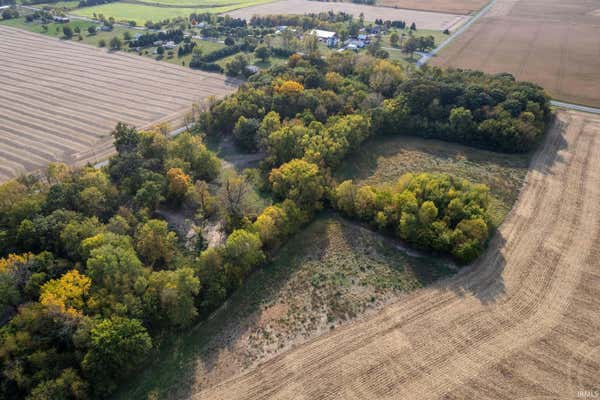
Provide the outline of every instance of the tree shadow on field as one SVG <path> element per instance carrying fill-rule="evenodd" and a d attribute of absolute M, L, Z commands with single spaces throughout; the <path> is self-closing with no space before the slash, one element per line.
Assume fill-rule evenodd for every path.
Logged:
<path fill-rule="evenodd" d="M 551 170 L 556 164 L 565 162 L 564 157 L 559 153 L 568 147 L 568 143 L 565 138 L 566 131 L 570 123 L 564 115 L 560 116 L 554 113 L 547 132 L 541 142 L 537 147 L 530 163 L 530 170 L 539 172 L 543 174 L 553 174 Z"/>

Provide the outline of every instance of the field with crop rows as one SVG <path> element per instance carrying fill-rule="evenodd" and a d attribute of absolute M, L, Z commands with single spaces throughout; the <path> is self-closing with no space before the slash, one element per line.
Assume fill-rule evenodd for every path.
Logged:
<path fill-rule="evenodd" d="M 315 13 L 332 11 L 335 12 L 345 12 L 351 14 L 357 19 L 362 12 L 366 21 L 374 21 L 375 19 L 394 20 L 403 20 L 408 24 L 415 23 L 418 29 L 444 30 L 447 29 L 452 30 L 459 26 L 466 21 L 468 17 L 462 15 L 401 9 L 395 9 L 388 7 L 380 7 L 350 3 L 334 2 L 327 2 L 304 0 L 284 0 L 245 8 L 227 12 L 228 15 L 238 18 L 250 19 L 253 15 L 298 14 Z"/>
<path fill-rule="evenodd" d="M 194 102 L 199 102 L 210 96 L 222 96 L 234 90 L 239 82 L 228 80 L 222 75 L 194 71 L 169 64 L 156 62 L 145 57 L 109 52 L 89 46 L 56 39 L 0 25 L 0 53 L 0 79 L 2 86 L 0 93 L 0 182 L 24 173 L 42 168 L 50 162 L 63 162 L 79 164 L 104 157 L 112 152 L 112 141 L 109 134 L 117 122 L 121 121 L 140 127 L 146 127 L 158 122 L 175 119 L 185 113 Z"/>
<path fill-rule="evenodd" d="M 490 12 L 477 22 L 455 41 L 443 50 L 433 61 L 433 65 L 481 70 L 489 73 L 510 72 L 520 80 L 532 81 L 541 85 L 556 99 L 579 104 L 600 107 L 600 1 L 576 0 L 566 2 L 559 0 L 499 0 Z"/>

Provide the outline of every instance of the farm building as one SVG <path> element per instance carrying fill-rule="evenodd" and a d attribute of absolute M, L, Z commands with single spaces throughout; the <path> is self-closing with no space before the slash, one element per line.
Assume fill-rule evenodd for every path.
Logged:
<path fill-rule="evenodd" d="M 316 29 L 315 29 L 311 31 L 311 34 L 316 35 L 319 40 L 327 44 L 328 47 L 334 47 L 337 45 L 338 41 L 338 37 L 336 32 Z"/>
<path fill-rule="evenodd" d="M 53 19 L 54 22 L 59 23 L 69 23 L 70 21 L 71 20 L 67 17 L 58 16 L 54 16 Z"/>

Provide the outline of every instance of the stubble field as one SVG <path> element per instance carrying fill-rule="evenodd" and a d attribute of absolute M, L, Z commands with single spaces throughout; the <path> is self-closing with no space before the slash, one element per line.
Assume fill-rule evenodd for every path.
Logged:
<path fill-rule="evenodd" d="M 377 0 L 376 5 L 399 8 L 446 13 L 467 15 L 480 9 L 489 1 L 487 0 L 435 0 L 431 1 L 413 0 Z"/>
<path fill-rule="evenodd" d="M 232 17 L 248 19 L 255 15 L 296 14 L 302 15 L 309 13 L 315 13 L 332 11 L 350 13 L 357 19 L 362 12 L 366 21 L 373 21 L 377 19 L 390 20 L 403 20 L 409 25 L 414 22 L 419 29 L 442 30 L 448 29 L 452 30 L 464 23 L 468 17 L 461 15 L 403 9 L 395 9 L 388 7 L 380 7 L 350 3 L 313 1 L 309 0 L 284 0 L 240 9 L 225 13 Z"/>
<path fill-rule="evenodd" d="M 227 80 L 223 75 L 198 72 L 138 56 L 107 52 L 93 47 L 47 37 L 0 25 L 0 53 L 0 81 L 2 85 L 0 92 L 0 182 L 44 167 L 50 162 L 65 162 L 71 164 L 81 164 L 103 158 L 112 152 L 111 131 L 119 120 L 142 128 L 164 121 L 176 120 L 188 111 L 194 102 L 199 102 L 210 96 L 222 96 L 234 90 L 239 82 Z"/>
<path fill-rule="evenodd" d="M 534 399 L 577 398 L 579 390 L 596 391 L 600 386 L 600 317 L 597 312 L 600 306 L 600 160 L 600 117 L 572 112 L 559 112 L 556 123 L 533 158 L 524 188 L 516 205 L 496 234 L 483 258 L 453 277 L 403 297 L 378 314 L 328 333 L 243 374 L 195 395 L 193 399 L 283 399 L 302 398 L 353 399 L 376 398 L 465 399 Z"/>
<path fill-rule="evenodd" d="M 558 0 L 499 0 L 488 14 L 482 18 L 432 60 L 433 65 L 481 70 L 491 73 L 510 72 L 520 80 L 532 81 L 541 85 L 556 99 L 579 104 L 600 107 L 600 5 L 599 1 L 577 0 L 566 2 Z"/>

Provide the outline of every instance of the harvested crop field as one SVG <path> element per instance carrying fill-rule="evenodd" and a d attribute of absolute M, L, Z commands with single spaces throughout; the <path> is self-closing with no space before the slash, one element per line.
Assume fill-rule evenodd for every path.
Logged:
<path fill-rule="evenodd" d="M 600 107 L 600 5 L 599 1 L 580 0 L 566 1 L 556 0 L 498 0 L 491 10 L 433 59 L 432 64 L 437 65 L 481 70 L 492 73 L 501 72 L 510 72 L 520 80 L 532 81 L 541 85 L 556 99 L 579 104 Z"/>
<path fill-rule="evenodd" d="M 357 18 L 362 12 L 366 21 L 374 21 L 375 19 L 394 20 L 403 20 L 409 25 L 414 21 L 418 29 L 443 30 L 447 29 L 452 30 L 461 25 L 466 21 L 468 17 L 460 15 L 401 9 L 393 9 L 389 7 L 381 7 L 339 2 L 326 2 L 306 0 L 284 0 L 240 9 L 225 13 L 233 17 L 248 19 L 255 15 L 292 14 L 300 14 L 315 13 L 332 11 L 335 12 L 345 12 L 351 14 Z"/>
<path fill-rule="evenodd" d="M 430 11 L 444 13 L 468 15 L 482 8 L 486 4 L 488 3 L 488 0 L 436 0 L 432 1 L 412 0 L 377 0 L 376 4 L 380 6 L 394 7 L 397 8 Z"/>
<path fill-rule="evenodd" d="M 516 205 L 493 239 L 487 252 L 480 260 L 451 278 L 403 297 L 378 314 L 330 332 L 230 380 L 195 395 L 194 399 L 365 399 L 370 398 L 445 399 L 577 399 L 579 391 L 598 391 L 600 385 L 600 191 L 600 117 L 572 112 L 559 112 L 556 123 L 533 158 L 524 188 Z"/>
<path fill-rule="evenodd" d="M 102 49 L 47 37 L 0 25 L 0 53 L 0 79 L 2 86 L 0 93 L 0 181 L 42 168 L 50 162 L 62 162 L 80 164 L 106 158 L 112 151 L 110 132 L 119 120 L 143 128 L 159 122 L 176 120 L 191 108 L 192 103 L 201 101 L 209 96 L 221 96 L 235 90 L 237 81 L 229 81 L 222 75 L 199 72 L 151 60 L 145 57 L 116 53 L 112 54 Z"/>

